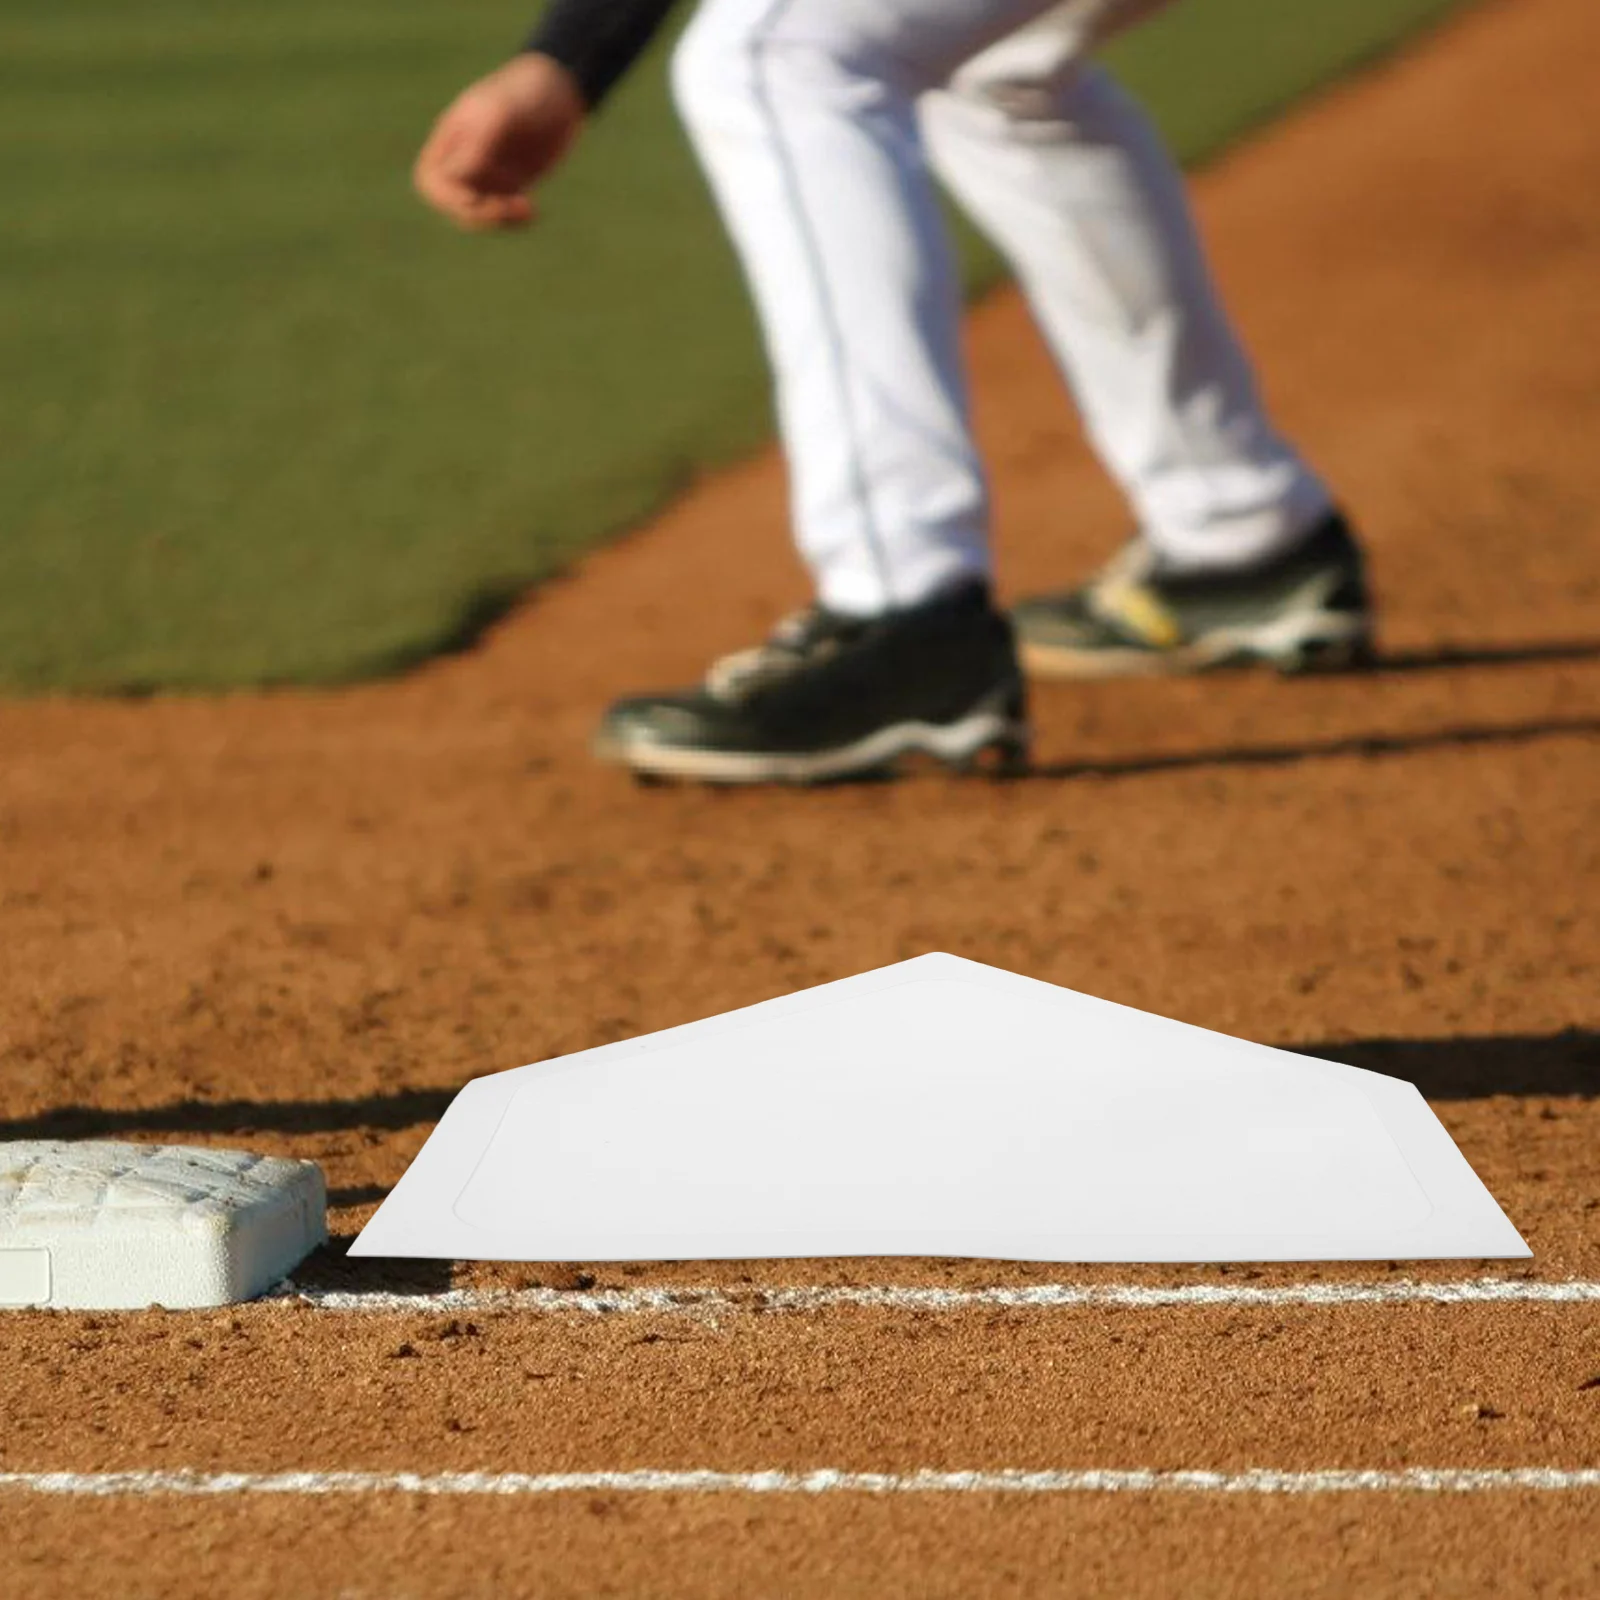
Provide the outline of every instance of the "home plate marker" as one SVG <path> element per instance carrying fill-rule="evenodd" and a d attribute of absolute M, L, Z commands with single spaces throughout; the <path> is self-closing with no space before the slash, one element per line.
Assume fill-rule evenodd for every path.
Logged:
<path fill-rule="evenodd" d="M 270 1288 L 327 1238 L 324 1178 L 315 1163 L 227 1150 L 103 1141 L 0 1141 L 0 1306 L 101 1309 L 214 1307 L 252 1298 Z"/>
<path fill-rule="evenodd" d="M 1382 1075 L 1248 1043 L 948 955 L 933 954 L 706 1020 L 469 1083 L 352 1248 L 352 1255 L 550 1261 L 866 1256 L 955 1256 L 1078 1262 L 1186 1262 L 1526 1257 L 1531 1253 L 1413 1085 Z"/>

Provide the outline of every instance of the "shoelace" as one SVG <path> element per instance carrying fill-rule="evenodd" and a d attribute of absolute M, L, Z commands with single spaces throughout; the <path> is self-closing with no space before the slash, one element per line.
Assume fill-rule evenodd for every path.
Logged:
<path fill-rule="evenodd" d="M 706 691 L 718 700 L 729 701 L 739 699 L 764 684 L 787 675 L 804 662 L 826 638 L 821 625 L 828 619 L 820 607 L 813 606 L 783 618 L 761 644 L 725 655 L 712 663 L 704 679 Z"/>

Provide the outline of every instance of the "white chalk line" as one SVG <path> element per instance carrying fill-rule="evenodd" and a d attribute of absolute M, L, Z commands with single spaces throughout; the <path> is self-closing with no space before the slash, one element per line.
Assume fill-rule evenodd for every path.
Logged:
<path fill-rule="evenodd" d="M 1403 1280 L 1366 1283 L 1300 1283 L 1281 1285 L 1153 1285 L 1053 1283 L 963 1288 L 928 1286 L 647 1287 L 620 1289 L 458 1289 L 429 1293 L 330 1290 L 284 1282 L 267 1299 L 301 1300 L 326 1311 L 359 1313 L 516 1311 L 604 1316 L 680 1312 L 713 1315 L 769 1311 L 814 1311 L 841 1306 L 941 1312 L 975 1309 L 1059 1309 L 1090 1306 L 1141 1308 L 1182 1307 L 1260 1308 L 1414 1304 L 1600 1303 L 1600 1281 L 1571 1280 L 1550 1282 L 1482 1278 L 1451 1282 Z"/>
<path fill-rule="evenodd" d="M 1413 1468 L 1394 1470 L 1335 1469 L 1302 1471 L 1255 1469 L 1232 1471 L 1126 1469 L 917 1471 L 909 1473 L 865 1472 L 824 1469 L 805 1471 L 624 1470 L 556 1473 L 295 1471 L 265 1473 L 170 1470 L 103 1472 L 0 1472 L 0 1491 L 96 1498 L 172 1496 L 304 1496 L 377 1495 L 527 1497 L 577 1493 L 666 1494 L 873 1495 L 991 1493 L 1031 1495 L 1129 1493 L 1133 1494 L 1314 1495 L 1380 1492 L 1447 1494 L 1517 1491 L 1564 1492 L 1600 1490 L 1600 1468 L 1535 1468 L 1491 1469 Z"/>

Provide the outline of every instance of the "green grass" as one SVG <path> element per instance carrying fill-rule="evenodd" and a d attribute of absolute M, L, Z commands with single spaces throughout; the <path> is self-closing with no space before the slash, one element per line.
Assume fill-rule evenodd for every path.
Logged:
<path fill-rule="evenodd" d="M 669 111 L 659 54 L 614 102 L 547 198 L 547 226 L 516 238 L 466 238 L 433 221 L 410 196 L 407 173 L 416 142 L 448 95 L 513 45 L 526 18 L 504 0 L 282 0 L 274 3 L 79 0 L 63 9 L 0 0 L 0 163 L 6 189 L 0 288 L 0 687 L 96 690 L 337 680 L 393 670 L 464 640 L 514 594 L 604 535 L 637 520 L 704 468 L 747 451 L 769 432 L 765 377 L 740 283 Z M 1190 0 L 1116 49 L 1116 62 L 1190 160 L 1447 8 L 1450 0 Z M 962 244 L 971 282 L 992 278 L 995 264 L 967 237 Z"/>

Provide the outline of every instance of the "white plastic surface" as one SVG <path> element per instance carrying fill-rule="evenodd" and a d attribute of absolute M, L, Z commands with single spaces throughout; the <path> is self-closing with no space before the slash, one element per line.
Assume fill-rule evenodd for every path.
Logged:
<path fill-rule="evenodd" d="M 1084 1262 L 1526 1257 L 1530 1252 L 1413 1086 L 1381 1075 L 1261 1047 L 947 955 L 931 955 L 701 1022 L 471 1082 L 352 1248 L 352 1255 L 577 1261 L 932 1254 Z"/>
<path fill-rule="evenodd" d="M 233 1151 L 101 1141 L 26 1141 L 0 1144 L 0 1306 L 41 1306 L 88 1309 L 215 1306 L 252 1298 L 280 1280 L 326 1237 L 324 1180 L 316 1164 Z"/>

